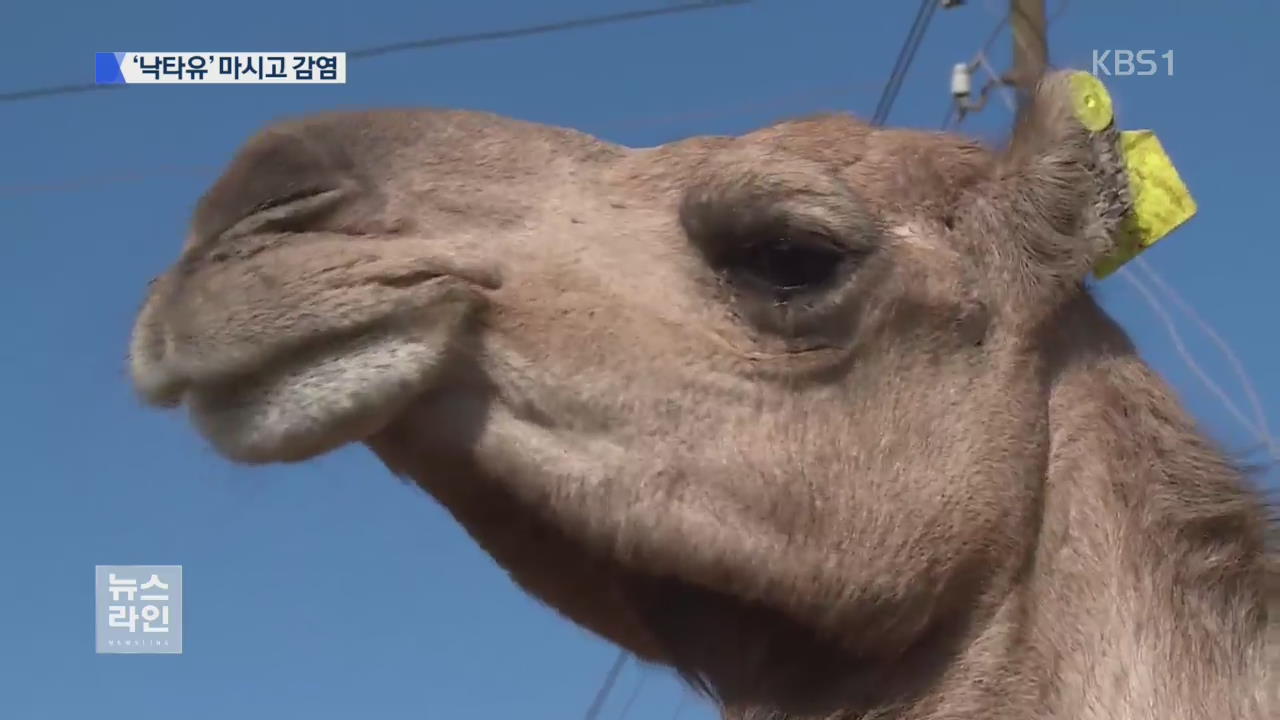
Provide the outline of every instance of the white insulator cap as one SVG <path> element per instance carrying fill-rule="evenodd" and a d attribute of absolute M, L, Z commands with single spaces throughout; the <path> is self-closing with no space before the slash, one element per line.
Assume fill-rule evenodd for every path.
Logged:
<path fill-rule="evenodd" d="M 956 97 L 967 97 L 971 91 L 971 77 L 969 68 L 966 63 L 957 63 L 953 68 L 951 76 L 951 94 Z"/>

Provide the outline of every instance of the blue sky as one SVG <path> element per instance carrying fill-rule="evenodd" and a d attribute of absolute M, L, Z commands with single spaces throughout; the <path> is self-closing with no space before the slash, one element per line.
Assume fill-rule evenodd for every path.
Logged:
<path fill-rule="evenodd" d="M 148 86 L 0 104 L 0 218 L 0 318 L 10 340 L 0 345 L 6 411 L 0 417 L 7 469 L 0 511 L 0 548 L 4 546 L 0 684 L 9 718 L 496 718 L 580 718 L 616 651 L 520 593 L 432 500 L 390 476 L 366 450 L 352 447 L 303 465 L 242 470 L 218 458 L 177 414 L 145 411 L 134 398 L 123 368 L 128 332 L 147 281 L 174 260 L 194 201 L 245 137 L 278 117 L 339 107 L 442 106 L 482 109 L 581 129 L 628 145 L 650 145 L 693 134 L 742 132 L 791 114 L 837 109 L 869 116 L 917 5 L 909 1 L 759 0 L 749 5 L 547 35 L 394 54 L 352 63 L 345 86 Z M 1052 61 L 1088 69 L 1093 48 L 1174 50 L 1175 74 L 1108 80 L 1123 126 L 1155 128 L 1200 203 L 1201 214 L 1144 258 L 1232 346 L 1276 423 L 1280 423 L 1280 347 L 1274 319 L 1280 247 L 1274 228 L 1277 151 L 1274 43 L 1280 5 L 1263 0 L 1225 2 L 1074 0 L 1050 28 Z M 661 5 L 662 0 L 473 0 L 469 2 L 226 2 L 185 7 L 169 2 L 71 3 L 13 3 L 0 27 L 0 92 L 91 81 L 95 50 L 332 51 Z M 95 655 L 92 596 L 94 564 L 182 564 L 186 580 L 184 655 Z M 936 14 L 889 122 L 933 129 L 942 121 L 950 66 L 971 57 L 1003 11 L 999 0 L 971 0 L 965 7 Z M 1122 276 L 1101 283 L 1099 295 L 1213 435 L 1237 452 L 1259 444 L 1185 364 L 1160 319 Z M 630 718 L 713 717 L 664 671 L 627 666 L 601 717 L 616 718 L 643 677 Z M 1202 332 L 1164 300 L 1199 365 L 1252 418 L 1232 369 Z M 997 140 L 1010 117 L 999 98 L 962 130 Z M 1008 62 L 1008 37 L 1001 35 L 990 56 L 997 68 Z"/>

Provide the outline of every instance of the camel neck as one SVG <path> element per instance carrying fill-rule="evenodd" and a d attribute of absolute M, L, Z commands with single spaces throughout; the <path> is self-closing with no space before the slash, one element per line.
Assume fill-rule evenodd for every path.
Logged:
<path fill-rule="evenodd" d="M 852 720 L 856 718 L 935 720 L 983 717 L 992 720 L 1221 720 L 1260 720 L 1275 717 L 1280 683 L 1274 649 L 1267 659 L 1267 600 L 1266 513 L 1258 491 L 1198 430 L 1162 381 L 1137 357 L 1124 334 L 1100 313 L 1083 319 L 1093 336 L 1112 334 L 1104 343 L 1073 343 L 1072 328 L 1059 326 L 1061 346 L 1047 370 L 1049 451 L 1043 483 L 1037 543 L 1005 595 L 978 621 L 957 626 L 957 634 L 922 665 L 919 656 L 892 669 L 888 675 L 919 677 L 924 666 L 945 669 L 928 673 L 928 687 L 904 696 L 859 697 L 857 706 L 807 713 L 784 712 L 773 705 L 747 704 L 725 708 L 725 720 Z"/>
<path fill-rule="evenodd" d="M 1064 348 L 1049 400 L 1050 454 L 1040 538 L 1024 590 L 1028 615 L 1025 664 L 1038 675 L 1028 679 L 1045 690 L 1042 716 L 1068 718 L 1185 718 L 1262 718 L 1266 616 L 1266 517 L 1259 493 L 1198 430 L 1167 387 L 1137 356 L 1117 328 L 1114 337 L 1081 358 Z M 1095 338 L 1103 321 L 1100 317 L 1089 325 Z"/>

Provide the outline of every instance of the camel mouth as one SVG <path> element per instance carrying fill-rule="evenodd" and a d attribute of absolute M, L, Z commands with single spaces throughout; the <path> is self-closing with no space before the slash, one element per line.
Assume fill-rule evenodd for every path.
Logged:
<path fill-rule="evenodd" d="M 290 358 L 249 375 L 205 384 L 187 383 L 182 400 L 196 429 L 224 456 L 234 461 L 249 464 L 302 461 L 369 438 L 395 419 L 412 400 L 430 389 L 443 356 L 445 343 L 418 339 L 402 331 L 386 328 L 323 344 L 297 358 Z"/>
<path fill-rule="evenodd" d="M 470 330 L 466 319 L 485 302 L 484 290 L 499 286 L 497 279 L 460 270 L 446 265 L 366 272 L 354 283 L 350 274 L 305 296 L 289 296 L 287 289 L 276 296 L 219 292 L 228 284 L 216 276 L 179 288 L 180 280 L 161 278 L 139 317 L 130 347 L 130 368 L 136 390 L 145 404 L 165 408 L 185 406 L 196 429 L 223 457 L 246 464 L 301 461 L 367 438 L 384 427 L 415 397 L 432 387 L 448 349 Z M 249 277 L 256 268 L 246 268 L 237 277 Z"/>

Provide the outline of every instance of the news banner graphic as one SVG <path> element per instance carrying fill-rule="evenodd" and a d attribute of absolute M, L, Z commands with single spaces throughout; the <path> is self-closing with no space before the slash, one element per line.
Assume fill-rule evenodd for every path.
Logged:
<path fill-rule="evenodd" d="M 247 84 L 251 83 L 300 84 L 314 83 L 329 84 L 346 84 L 346 52 L 239 53 L 192 52 L 97 52 L 94 81 L 99 85 L 114 84 Z"/>
<path fill-rule="evenodd" d="M 95 567 L 95 617 L 97 653 L 151 653 L 182 654 L 182 565 L 132 566 L 99 566 Z"/>

